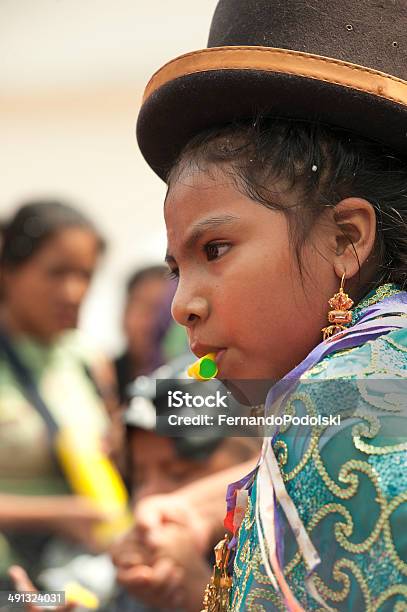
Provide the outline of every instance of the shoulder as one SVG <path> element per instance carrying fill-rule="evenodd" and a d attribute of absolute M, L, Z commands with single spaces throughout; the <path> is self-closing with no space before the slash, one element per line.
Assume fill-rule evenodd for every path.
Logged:
<path fill-rule="evenodd" d="M 393 331 L 358 347 L 338 351 L 326 357 L 320 362 L 311 368 L 300 379 L 307 380 L 348 379 L 380 375 L 407 377 L 407 328 Z"/>
<path fill-rule="evenodd" d="M 322 558 L 326 584 L 332 583 L 334 564 L 339 564 L 344 557 L 349 558 L 350 568 L 364 576 L 365 593 L 385 594 L 387 586 L 404 580 L 407 573 L 407 532 L 404 527 L 407 519 L 407 412 L 405 387 L 407 368 L 406 358 L 407 344 L 407 330 L 398 330 L 358 348 L 335 354 L 329 359 L 325 368 L 302 380 L 290 398 L 288 410 L 297 415 L 340 415 L 342 420 L 339 426 L 290 427 L 280 434 L 274 446 L 287 489 Z M 370 571 L 374 565 L 380 565 L 382 572 Z M 356 590 L 350 589 L 349 600 L 357 595 Z"/>
<path fill-rule="evenodd" d="M 341 417 L 341 427 L 329 428 L 325 436 L 325 440 L 335 437 L 347 427 L 353 429 L 356 419 L 362 419 L 369 423 L 380 421 L 394 423 L 396 415 L 407 423 L 407 409 L 406 405 L 407 389 L 407 329 L 400 329 L 368 342 L 361 346 L 337 352 L 327 357 L 304 374 L 287 401 L 286 410 L 291 413 Z"/>
<path fill-rule="evenodd" d="M 72 358 L 86 365 L 91 366 L 105 360 L 106 358 L 102 350 L 98 347 L 96 343 L 80 330 L 71 330 L 61 335 L 56 344 L 56 350 L 62 354 L 68 355 Z"/>
<path fill-rule="evenodd" d="M 98 393 L 103 399 L 106 405 L 111 405 L 111 410 L 116 409 L 117 399 L 117 382 L 115 368 L 110 360 L 103 351 L 90 341 L 88 337 L 79 330 L 66 333 L 60 340 L 61 357 L 65 352 L 69 354 L 71 359 L 75 360 L 80 366 L 97 389 Z"/>
<path fill-rule="evenodd" d="M 328 449 L 339 439 L 341 444 L 347 436 L 351 439 L 354 450 L 370 449 L 370 454 L 381 455 L 385 453 L 374 451 L 373 444 L 379 447 L 396 445 L 398 449 L 402 437 L 407 438 L 407 329 L 400 329 L 366 343 L 362 346 L 334 353 L 306 372 L 287 401 L 287 411 L 293 414 L 307 414 L 317 417 L 334 417 L 338 420 L 333 426 L 325 427 L 319 423 L 321 437 L 320 448 Z M 309 428 L 304 431 L 304 440 L 308 440 L 309 436 L 316 436 L 316 430 Z"/>
<path fill-rule="evenodd" d="M 378 473 L 382 484 L 395 478 L 400 479 L 399 469 L 400 461 L 407 461 L 407 330 L 402 329 L 390 333 L 360 347 L 336 353 L 308 371 L 288 399 L 284 411 L 289 415 L 307 418 L 312 416 L 313 424 L 287 427 L 280 436 L 291 456 L 290 468 L 296 467 L 296 475 L 312 456 L 323 471 L 338 475 L 343 465 L 353 465 L 354 461 L 365 462 Z"/>

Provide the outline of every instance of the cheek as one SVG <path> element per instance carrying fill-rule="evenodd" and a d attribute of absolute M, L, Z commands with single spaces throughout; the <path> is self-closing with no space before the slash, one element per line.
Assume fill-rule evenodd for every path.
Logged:
<path fill-rule="evenodd" d="M 54 282 L 45 274 L 38 274 L 34 279 L 33 277 L 29 287 L 26 287 L 29 289 L 32 302 L 36 301 L 38 306 L 40 306 L 45 310 L 51 308 L 54 303 L 57 302 L 61 289 L 58 283 Z"/>
<path fill-rule="evenodd" d="M 17 276 L 13 281 L 10 286 L 9 294 L 12 301 L 18 306 L 23 309 L 26 304 L 31 310 L 37 310 L 40 306 L 42 309 L 49 299 L 50 289 L 48 280 L 36 269 L 27 270 Z"/>
<path fill-rule="evenodd" d="M 242 252 L 236 259 L 221 282 L 215 296 L 219 312 L 229 324 L 238 323 L 241 328 L 250 328 L 252 334 L 259 328 L 266 326 L 285 311 L 287 307 L 286 297 L 292 295 L 293 277 L 292 262 L 288 250 L 274 251 L 270 248 L 256 249 L 254 256 Z M 224 291 L 220 291 L 221 286 L 228 288 Z"/>

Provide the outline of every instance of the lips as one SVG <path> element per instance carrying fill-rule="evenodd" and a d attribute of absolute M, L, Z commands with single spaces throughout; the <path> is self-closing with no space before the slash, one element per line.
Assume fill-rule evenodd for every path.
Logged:
<path fill-rule="evenodd" d="M 226 349 L 222 347 L 217 347 L 210 345 L 205 344 L 195 341 L 190 342 L 190 348 L 193 353 L 199 358 L 203 357 L 209 353 L 216 353 L 216 361 L 218 364 L 218 359 L 220 356 Z"/>
<path fill-rule="evenodd" d="M 222 358 L 227 349 L 226 348 L 222 348 L 224 349 L 221 349 L 217 352 L 215 360 L 218 366 L 219 366 L 220 362 Z"/>
<path fill-rule="evenodd" d="M 76 327 L 78 320 L 78 312 L 73 310 L 61 310 L 56 313 L 56 317 L 57 324 L 63 327 Z"/>

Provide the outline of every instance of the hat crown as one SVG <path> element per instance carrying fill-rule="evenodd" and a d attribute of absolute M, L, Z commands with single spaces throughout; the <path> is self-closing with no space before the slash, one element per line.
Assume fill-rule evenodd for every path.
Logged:
<path fill-rule="evenodd" d="M 219 0 L 212 21 L 207 49 L 188 53 L 164 65 L 151 79 L 146 89 L 143 105 L 139 115 L 137 131 L 140 147 L 146 159 L 159 176 L 166 178 L 169 170 L 188 141 L 200 132 L 215 127 L 252 119 L 260 115 L 305 121 L 314 121 L 340 128 L 381 144 L 406 158 L 407 152 L 407 0 Z"/>
<path fill-rule="evenodd" d="M 263 46 L 289 49 L 342 60 L 391 74 L 407 81 L 407 1 L 401 0 L 220 0 L 216 8 L 210 30 L 208 47 L 229 46 Z"/>

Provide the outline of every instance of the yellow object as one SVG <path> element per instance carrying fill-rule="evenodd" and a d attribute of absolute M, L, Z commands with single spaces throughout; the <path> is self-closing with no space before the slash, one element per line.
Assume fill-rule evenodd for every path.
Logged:
<path fill-rule="evenodd" d="M 65 604 L 74 603 L 80 606 L 82 606 L 88 609 L 95 610 L 99 609 L 99 599 L 94 593 L 80 585 L 79 583 L 75 582 L 68 582 L 64 589 L 65 591 Z"/>
<path fill-rule="evenodd" d="M 128 497 L 126 488 L 118 471 L 108 457 L 101 451 L 99 439 L 83 435 L 81 431 L 66 428 L 60 430 L 56 436 L 55 445 L 60 464 L 66 477 L 74 492 L 93 501 L 97 507 L 108 516 L 108 520 L 101 522 L 95 529 L 95 537 L 102 546 L 108 546 L 116 537 L 130 528 L 132 521 L 128 506 Z"/>
<path fill-rule="evenodd" d="M 209 353 L 204 356 L 191 365 L 187 370 L 188 376 L 197 380 L 203 381 L 212 379 L 218 374 L 218 370 L 217 365 L 215 360 L 216 356 L 216 353 Z"/>

